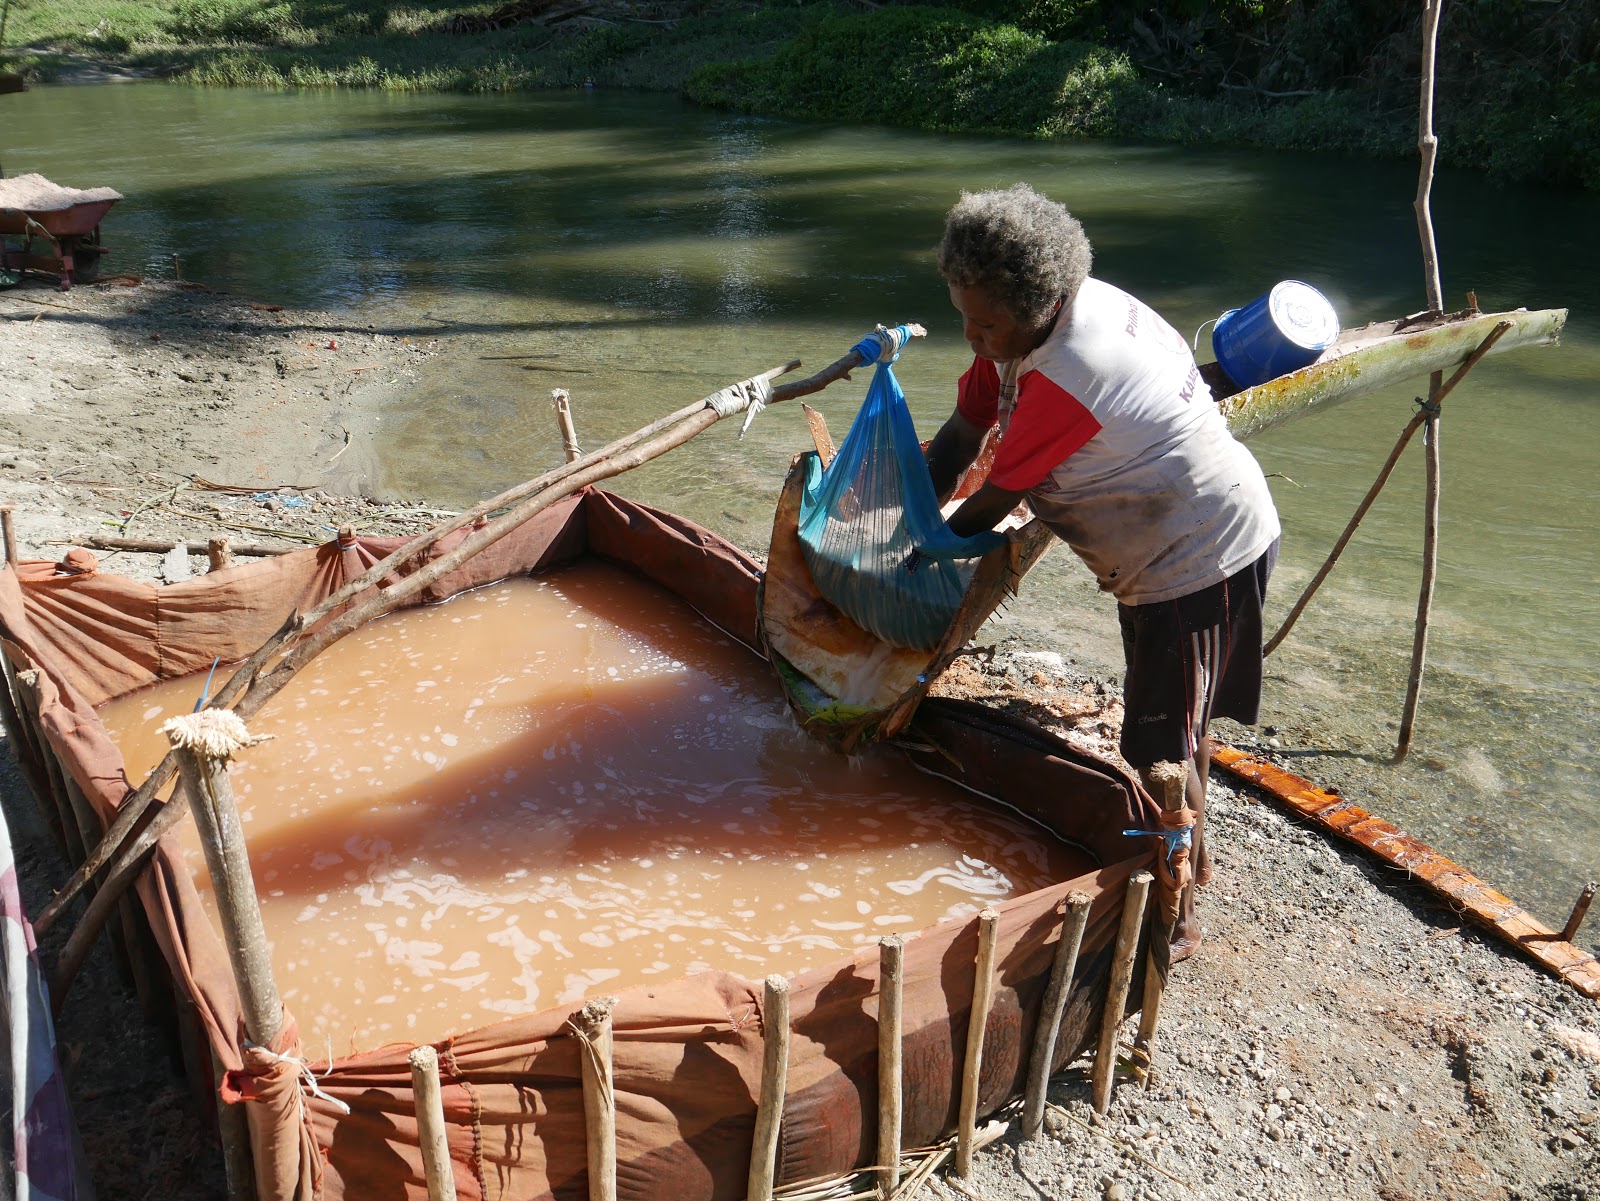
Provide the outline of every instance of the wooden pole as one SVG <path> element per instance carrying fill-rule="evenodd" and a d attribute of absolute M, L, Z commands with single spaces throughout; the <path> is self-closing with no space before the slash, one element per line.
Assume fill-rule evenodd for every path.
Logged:
<path fill-rule="evenodd" d="M 22 714 L 33 735 L 45 788 L 45 798 L 55 817 L 53 826 L 61 834 L 65 852 L 71 862 L 82 862 L 87 854 L 83 834 L 67 799 L 64 781 L 58 758 L 44 733 L 40 717 L 39 668 L 29 668 L 16 673 L 17 694 Z"/>
<path fill-rule="evenodd" d="M 1600 884 L 1592 880 L 1585 887 L 1575 903 L 1561 934 L 1561 941 L 1572 943 L 1586 917 Z"/>
<path fill-rule="evenodd" d="M 566 461 L 571 464 L 583 455 L 577 437 L 570 405 L 570 394 L 564 389 L 553 389 L 551 393 L 563 442 Z"/>
<path fill-rule="evenodd" d="M 477 505 L 408 541 L 359 577 L 347 583 L 306 614 L 294 614 L 275 635 L 254 652 L 212 696 L 211 709 L 231 708 L 248 720 L 312 658 L 366 621 L 387 613 L 556 502 L 591 485 L 624 472 L 680 446 L 733 412 L 717 410 L 734 389 L 723 389 L 560 468 L 544 474 Z M 103 849 L 75 871 L 34 925 L 41 934 L 127 839 L 160 788 L 171 778 L 176 766 L 170 753 L 122 804 Z M 354 598 L 375 587 L 452 532 L 472 525 L 472 533 L 450 552 L 400 579 L 359 605 L 344 608 Z M 853 352 L 810 378 L 772 391 L 771 403 L 817 392 L 861 364 L 860 356 Z M 799 366 L 795 360 L 734 386 L 740 389 L 756 380 L 768 381 Z M 490 512 L 512 506 L 498 518 L 478 524 Z M 260 674 L 267 663 L 277 661 L 271 673 Z"/>
<path fill-rule="evenodd" d="M 9 655 L 0 647 L 0 718 L 3 722 L 6 735 L 44 824 L 64 852 L 66 847 L 65 835 L 49 796 L 49 782 L 41 752 L 21 695 L 21 687 Z"/>
<path fill-rule="evenodd" d="M 1117 942 L 1115 946 L 1106 1003 L 1092 1076 L 1092 1097 L 1096 1112 L 1103 1115 L 1108 1112 L 1114 1079 L 1117 1035 L 1124 1013 L 1148 892 L 1153 877 L 1149 871 L 1138 871 L 1131 876 L 1127 888 Z"/>
<path fill-rule="evenodd" d="M 273 547 L 250 543 L 233 543 L 229 538 L 211 539 L 206 542 L 125 537 L 96 534 L 87 536 L 70 544 L 90 549 L 117 551 L 121 550 L 162 554 L 170 552 L 178 545 L 183 545 L 190 554 L 212 556 L 214 544 L 219 541 L 226 543 L 230 557 L 266 557 L 282 555 L 305 549 L 305 545 L 286 547 Z"/>
<path fill-rule="evenodd" d="M 1034 1039 L 1033 1053 L 1025 1093 L 1022 1126 L 1023 1139 L 1030 1140 L 1037 1138 L 1042 1128 L 1048 1082 L 1053 1065 L 1060 1028 L 1092 902 L 1089 894 L 1075 890 L 1066 897 L 1066 913 Z"/>
<path fill-rule="evenodd" d="M 1152 923 L 1139 1025 L 1135 1040 L 1135 1053 L 1141 1065 L 1145 1087 L 1149 1087 L 1153 1074 L 1153 1056 L 1162 1000 L 1171 969 L 1171 939 L 1182 901 L 1182 891 L 1192 883 L 1192 872 L 1189 868 L 1189 849 L 1181 846 L 1170 854 L 1164 841 L 1158 853 L 1164 856 L 1160 875 L 1158 915 Z M 1188 762 L 1165 761 L 1156 763 L 1151 770 L 1152 779 L 1162 788 L 1162 807 L 1165 814 L 1173 815 L 1162 827 L 1169 828 L 1168 822 L 1193 825 L 1194 814 L 1187 812 L 1187 788 L 1191 770 Z"/>
<path fill-rule="evenodd" d="M 1423 567 L 1415 623 L 1411 666 L 1393 763 L 1402 763 L 1409 753 L 1425 669 L 1428 637 L 1438 564 L 1439 501 L 1441 488 L 1440 413 L 1438 402 L 1443 376 L 1438 370 L 1430 376 L 1429 400 L 1423 411 L 1426 460 Z M 1421 160 L 1415 210 L 1424 263 L 1425 287 L 1430 309 L 1437 312 L 1443 310 L 1442 287 L 1429 198 L 1439 143 L 1433 128 L 1434 87 L 1437 35 L 1443 0 L 1425 0 L 1419 110 L 1419 149 Z"/>
<path fill-rule="evenodd" d="M 591 1201 L 617 1201 L 617 1152 L 613 1065 L 613 1038 L 612 1015 L 619 998 L 607 996 L 588 1000 L 568 1022 L 580 1041 L 580 1062 L 584 1103 L 588 1176 L 588 1195 Z"/>
<path fill-rule="evenodd" d="M 179 1004 L 180 1024 L 189 1027 L 179 1031 L 187 1051 L 191 1038 L 209 1057 L 211 1074 L 202 1095 L 214 1101 L 224 1170 L 224 1183 L 227 1201 L 257 1201 L 253 1155 L 251 1149 L 247 1111 L 244 1104 L 225 1104 L 216 1098 L 216 1086 L 222 1079 L 225 1070 L 189 1008 Z"/>
<path fill-rule="evenodd" d="M 208 572 L 216 572 L 231 566 L 233 554 L 228 537 L 224 535 L 210 538 L 207 543 L 208 567 Z"/>
<path fill-rule="evenodd" d="M 251 655 L 212 697 L 210 709 L 232 708 L 248 720 L 311 658 L 361 624 L 396 607 L 560 499 L 675 449 L 731 413 L 718 411 L 717 404 L 735 390 L 758 381 L 769 381 L 800 366 L 797 359 L 676 411 L 573 462 L 503 492 L 418 535 L 322 601 L 309 614 L 292 614 L 278 632 Z M 104 841 L 75 871 L 34 923 L 36 931 L 43 934 L 97 872 L 113 859 L 119 859 L 125 845 L 139 837 L 134 830 L 159 791 L 177 770 L 170 753 L 122 803 Z M 336 622 L 322 622 L 355 597 L 382 582 L 448 534 L 471 525 L 474 532 L 447 555 L 397 581 L 363 605 L 345 610 Z M 770 404 L 817 393 L 865 363 L 855 349 L 805 380 L 771 388 Z M 479 526 L 480 519 L 510 505 L 509 511 Z M 281 657 L 275 669 L 264 678 L 260 674 L 266 664 Z"/>
<path fill-rule="evenodd" d="M 958 1138 L 955 1163 L 956 1173 L 962 1179 L 970 1178 L 975 1137 L 984 1041 L 989 1013 L 993 1003 L 997 932 L 999 913 L 992 908 L 986 908 L 978 914 L 978 942 L 975 966 L 974 990 L 969 1019 L 959 1112 Z"/>
<path fill-rule="evenodd" d="M 269 949 L 241 824 L 226 766 L 235 753 L 263 740 L 249 733 L 238 715 L 222 710 L 204 710 L 170 719 L 161 727 L 173 748 L 207 862 L 226 945 L 241 1000 L 246 1035 L 255 1045 L 269 1047 L 282 1026 L 283 1008 L 274 978 Z"/>
<path fill-rule="evenodd" d="M 790 1034 L 789 1021 L 789 983 L 783 976 L 774 974 L 766 977 L 762 1015 L 764 1049 L 762 1075 L 747 1187 L 747 1201 L 771 1201 L 784 1102 L 786 1094 Z"/>
<path fill-rule="evenodd" d="M 6 562 L 15 570 L 19 561 L 13 521 L 13 507 L 9 505 L 0 505 L 0 529 L 3 533 L 4 547 Z"/>
<path fill-rule="evenodd" d="M 181 794 L 159 807 L 154 817 L 131 841 L 120 848 L 114 864 L 97 890 L 93 891 L 82 918 L 72 932 L 57 958 L 49 983 L 53 1012 L 59 1015 L 65 999 L 95 940 L 112 913 L 117 911 L 119 900 L 141 873 L 160 838 L 181 820 L 189 807 Z"/>
<path fill-rule="evenodd" d="M 1439 143 L 1433 127 L 1434 96 L 1437 38 L 1443 0 L 1425 0 L 1419 106 L 1419 141 L 1420 163 L 1418 192 L 1414 204 L 1424 263 L 1425 289 L 1429 308 L 1435 312 L 1443 311 L 1443 293 L 1430 205 L 1431 188 Z"/>
<path fill-rule="evenodd" d="M 1414 631 L 1411 665 L 1393 760 L 1396 765 L 1404 762 L 1411 747 L 1424 676 L 1432 606 L 1437 578 L 1440 499 L 1442 489 L 1439 410 L 1434 402 L 1425 411 L 1424 439 L 1426 456 L 1423 565 Z M 1437 373 L 1432 382 L 1437 385 Z"/>
<path fill-rule="evenodd" d="M 891 1196 L 901 1181 L 901 1140 L 903 1116 L 903 973 L 904 941 L 901 936 L 892 934 L 879 939 L 880 959 L 878 1022 L 878 1132 L 879 1196 L 885 1198 Z"/>
<path fill-rule="evenodd" d="M 112 943 L 116 958 L 125 970 L 143 1007 L 151 1017 L 159 1016 L 154 1009 L 157 995 L 155 971 L 145 955 L 146 943 L 141 927 L 142 915 L 136 909 L 133 898 L 120 896 L 117 904 L 118 926 L 112 928 Z M 86 844 L 93 846 L 102 831 L 99 818 L 87 796 L 71 776 L 63 772 L 65 789 Z"/>
<path fill-rule="evenodd" d="M 436 1048 L 423 1044 L 412 1050 L 409 1055 L 420 1146 L 429 1201 L 455 1201 L 457 1195 L 448 1141 L 448 1129 L 443 1111 L 442 1090 Z"/>

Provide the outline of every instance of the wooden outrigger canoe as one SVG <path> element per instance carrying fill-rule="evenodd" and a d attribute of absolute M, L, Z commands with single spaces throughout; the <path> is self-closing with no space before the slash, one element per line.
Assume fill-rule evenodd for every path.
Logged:
<path fill-rule="evenodd" d="M 1052 544 L 1053 536 L 1036 518 L 1007 531 L 1007 543 L 983 557 L 946 637 L 930 651 L 887 646 L 854 622 L 819 594 L 801 555 L 797 524 L 807 454 L 832 454 L 819 416 L 812 414 L 812 430 L 819 449 L 795 458 L 776 509 L 761 605 L 762 635 L 802 723 L 848 750 L 865 740 L 892 736 L 905 727 L 929 687 Z M 1453 314 L 1422 314 L 1344 331 L 1334 346 L 1308 367 L 1248 389 L 1239 390 L 1213 362 L 1201 366 L 1235 436 L 1243 439 L 1358 395 L 1463 364 L 1502 324 L 1506 326 L 1488 353 L 1555 343 L 1566 321 L 1566 309 L 1485 313 L 1472 309 Z"/>
<path fill-rule="evenodd" d="M 1285 422 L 1351 398 L 1437 371 L 1448 371 L 1462 364 L 1503 322 L 1511 325 L 1487 353 L 1496 354 L 1523 347 L 1555 344 L 1566 321 L 1567 309 L 1519 310 L 1487 314 L 1471 309 L 1450 315 L 1424 314 L 1343 331 L 1334 346 L 1308 367 L 1242 391 L 1210 364 L 1202 368 L 1235 436 L 1244 440 Z"/>

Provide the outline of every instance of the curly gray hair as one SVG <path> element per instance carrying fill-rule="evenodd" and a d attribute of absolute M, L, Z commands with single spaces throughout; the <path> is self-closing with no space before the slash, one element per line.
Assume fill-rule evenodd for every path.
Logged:
<path fill-rule="evenodd" d="M 1043 196 L 1024 182 L 1007 189 L 963 194 L 948 214 L 937 257 L 938 268 L 949 284 L 958 287 L 982 287 L 995 303 L 1026 325 L 1044 324 L 1059 299 L 1069 306 L 1092 266 L 1092 250 L 1081 225 L 1064 206 Z"/>

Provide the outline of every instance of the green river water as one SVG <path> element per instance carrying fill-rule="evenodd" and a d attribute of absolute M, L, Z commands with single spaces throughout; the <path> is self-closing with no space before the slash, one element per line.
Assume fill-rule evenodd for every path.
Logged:
<path fill-rule="evenodd" d="M 176 252 L 187 277 L 264 302 L 352 310 L 384 328 L 440 342 L 417 384 L 381 422 L 381 491 L 463 505 L 560 461 L 547 393 L 568 387 L 584 444 L 597 445 L 748 374 L 798 356 L 811 370 L 837 358 L 874 322 L 923 321 L 932 334 L 903 358 L 899 373 L 921 427 L 930 433 L 950 410 L 953 382 L 970 357 L 931 261 L 943 214 L 959 192 L 1026 180 L 1070 205 L 1095 243 L 1097 274 L 1137 294 L 1187 333 L 1288 277 L 1319 286 L 1349 326 L 1423 308 L 1412 164 L 1105 144 L 1048 144 L 807 125 L 706 113 L 664 96 L 591 93 L 493 97 L 195 90 L 154 83 L 33 90 L 0 105 L 0 161 L 9 175 L 35 170 L 69 186 L 114 186 L 129 197 L 108 220 L 109 270 L 168 275 Z M 1414 448 L 1293 638 L 1270 660 L 1265 718 L 1300 769 L 1436 845 L 1559 926 L 1582 883 L 1600 874 L 1597 552 L 1600 399 L 1600 197 L 1508 188 L 1447 170 L 1435 182 L 1434 203 L 1448 306 L 1475 290 L 1483 307 L 1571 307 L 1565 344 L 1491 359 L 1449 400 L 1444 425 L 1443 547 L 1430 665 L 1415 750 L 1403 769 L 1387 767 L 1408 666 L 1421 545 L 1422 454 Z M 1286 529 L 1269 628 L 1320 563 L 1412 412 L 1420 382 L 1289 424 L 1250 443 L 1272 480 Z M 621 490 L 681 512 L 758 551 L 787 461 L 807 441 L 798 409 L 777 408 L 740 443 L 731 422 L 617 483 Z M 1114 612 L 1070 553 L 1059 549 L 1035 572 L 994 634 L 1019 633 L 1102 675 L 1120 669 Z M 864 375 L 815 399 L 841 438 L 866 388 Z M 1600 946 L 1600 917 L 1580 941 Z"/>

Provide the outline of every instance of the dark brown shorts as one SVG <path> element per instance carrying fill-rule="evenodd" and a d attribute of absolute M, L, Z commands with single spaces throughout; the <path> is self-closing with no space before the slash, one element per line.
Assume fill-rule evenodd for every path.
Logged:
<path fill-rule="evenodd" d="M 1211 718 L 1226 717 L 1249 725 L 1258 721 L 1262 674 L 1262 609 L 1268 581 L 1276 561 L 1279 545 L 1276 540 L 1259 559 L 1223 582 L 1174 600 L 1136 606 L 1118 605 L 1126 668 L 1124 687 L 1125 715 L 1119 747 L 1125 759 L 1134 767 L 1147 767 L 1164 760 L 1181 761 L 1192 758 Z"/>

